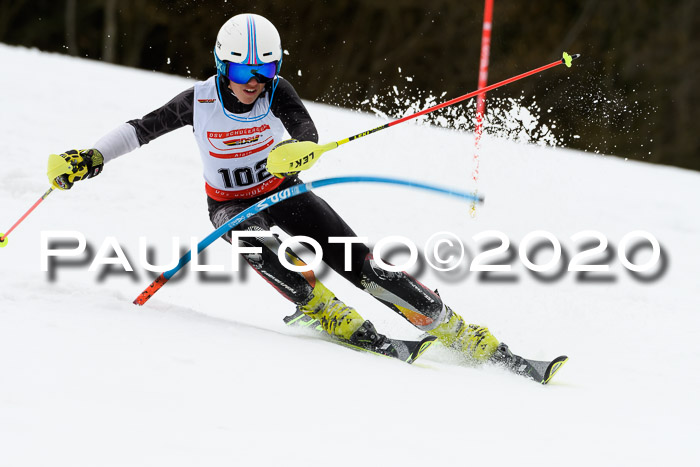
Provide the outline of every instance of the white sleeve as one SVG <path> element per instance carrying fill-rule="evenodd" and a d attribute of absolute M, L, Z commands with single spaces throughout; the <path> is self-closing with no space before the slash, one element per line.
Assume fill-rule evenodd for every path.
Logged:
<path fill-rule="evenodd" d="M 131 125 L 127 123 L 123 123 L 99 139 L 92 147 L 98 150 L 103 155 L 105 163 L 140 147 L 135 128 Z"/>

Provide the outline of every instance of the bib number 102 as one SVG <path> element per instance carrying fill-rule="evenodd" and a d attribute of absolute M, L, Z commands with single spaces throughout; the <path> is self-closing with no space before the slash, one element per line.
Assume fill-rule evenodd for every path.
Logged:
<path fill-rule="evenodd" d="M 253 168 L 249 167 L 241 167 L 234 169 L 222 168 L 217 171 L 222 177 L 225 188 L 229 189 L 237 187 L 244 187 L 263 182 L 272 175 L 266 170 L 266 160 L 260 160 Z"/>

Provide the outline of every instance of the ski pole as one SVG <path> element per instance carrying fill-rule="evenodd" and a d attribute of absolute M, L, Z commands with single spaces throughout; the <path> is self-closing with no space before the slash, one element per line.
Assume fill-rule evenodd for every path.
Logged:
<path fill-rule="evenodd" d="M 570 68 L 573 60 L 579 58 L 580 54 L 570 55 L 564 51 L 562 59 L 491 85 L 476 90 L 464 95 L 404 117 L 375 128 L 341 140 L 321 145 L 308 141 L 297 142 L 278 146 L 271 151 L 268 157 L 267 171 L 281 178 L 288 173 L 309 169 L 320 157 L 324 153 L 349 142 L 390 127 L 463 101 L 470 98 L 556 66 L 563 64 Z"/>
<path fill-rule="evenodd" d="M 7 239 L 10 233 L 31 213 L 54 189 L 53 186 L 47 190 L 21 218 L 5 233 L 0 233 L 0 247 L 5 247 L 9 241 Z"/>
<path fill-rule="evenodd" d="M 159 276 L 132 302 L 137 305 L 143 305 L 172 277 L 190 261 L 193 255 L 197 255 L 217 239 L 247 219 L 277 203 L 324 186 L 348 183 L 377 183 L 406 186 L 443 194 L 480 203 L 484 203 L 484 197 L 452 189 L 405 180 L 384 177 L 362 176 L 349 176 L 323 179 L 296 185 L 269 196 L 251 206 L 238 214 L 219 227 L 198 243 L 197 247 L 193 254 L 192 249 L 181 257 L 177 265 Z"/>

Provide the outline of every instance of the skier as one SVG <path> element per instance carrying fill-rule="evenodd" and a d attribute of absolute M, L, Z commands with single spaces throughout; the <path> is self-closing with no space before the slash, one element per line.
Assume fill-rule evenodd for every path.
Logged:
<path fill-rule="evenodd" d="M 256 14 L 240 14 L 228 20 L 219 31 L 214 50 L 216 74 L 184 91 L 163 106 L 140 118 L 122 124 L 99 139 L 90 149 L 70 150 L 50 158 L 62 158 L 71 168 L 60 173 L 48 173 L 52 186 L 63 190 L 70 189 L 75 182 L 98 175 L 106 163 L 178 128 L 191 124 L 202 160 L 209 214 L 212 223 L 217 228 L 264 197 L 302 182 L 296 174 L 279 179 L 266 172 L 267 156 L 272 148 L 281 143 L 285 129 L 293 140 L 319 142 L 315 125 L 292 85 L 279 75 L 283 57 L 280 36 L 271 22 Z M 389 272 L 379 267 L 365 244 L 352 243 L 352 263 L 350 272 L 344 269 L 344 244 L 329 243 L 329 237 L 356 237 L 355 233 L 325 201 L 313 193 L 305 193 L 275 205 L 237 226 L 236 230 L 255 232 L 268 231 L 275 225 L 292 236 L 308 236 L 318 241 L 322 248 L 324 261 L 339 274 L 402 316 L 418 328 L 434 336 L 446 346 L 455 350 L 472 362 L 484 362 L 493 357 L 500 344 L 485 327 L 465 323 L 462 317 L 444 304 L 440 296 L 403 272 Z M 329 334 L 353 343 L 370 339 L 380 343 L 385 338 L 353 308 L 345 304 L 310 272 L 293 272 L 284 267 L 278 259 L 279 239 L 261 236 L 240 239 L 241 246 L 262 248 L 261 254 L 243 254 L 244 258 L 266 281 L 307 315 L 318 320 Z M 291 264 L 304 264 L 297 255 L 288 250 L 285 254 Z M 222 237 L 230 243 L 233 237 L 228 233 Z"/>

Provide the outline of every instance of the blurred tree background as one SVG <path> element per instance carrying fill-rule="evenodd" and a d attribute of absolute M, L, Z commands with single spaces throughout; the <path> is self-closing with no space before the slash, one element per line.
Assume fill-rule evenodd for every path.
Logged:
<path fill-rule="evenodd" d="M 203 79 L 215 73 L 212 52 L 217 31 L 226 19 L 238 13 L 253 12 L 265 16 L 278 26 L 286 52 L 282 73 L 305 99 L 364 110 L 371 101 L 391 116 L 402 113 L 393 96 L 417 100 L 431 94 L 445 100 L 476 89 L 484 0 L 387 0 L 258 0 L 254 3 L 231 0 L 0 0 L 0 42 L 27 46 L 141 68 Z M 700 132 L 697 127 L 700 90 L 697 85 L 699 46 L 699 14 L 696 0 L 495 0 L 489 76 L 490 84 L 556 60 L 565 51 L 583 54 L 570 71 L 560 67 L 492 92 L 488 97 L 513 98 L 539 107 L 555 130 L 562 144 L 574 148 L 700 170 Z M 27 73 L 42 72 L 41 63 Z"/>

